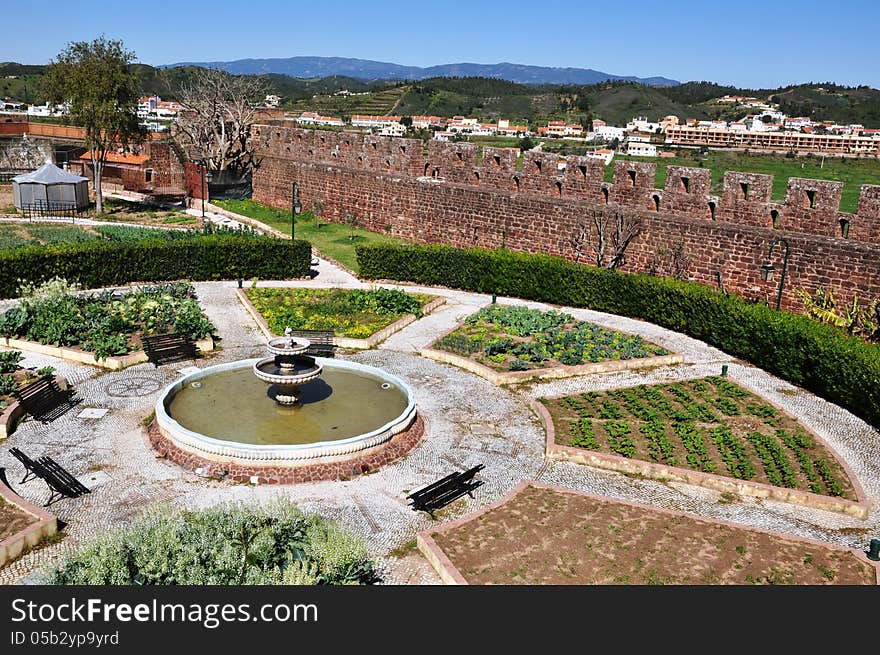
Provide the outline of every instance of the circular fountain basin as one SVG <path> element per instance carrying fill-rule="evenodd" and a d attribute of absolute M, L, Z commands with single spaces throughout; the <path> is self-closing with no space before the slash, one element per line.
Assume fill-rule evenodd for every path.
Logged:
<path fill-rule="evenodd" d="M 156 422 L 161 433 L 181 449 L 210 460 L 243 463 L 294 465 L 322 458 L 339 458 L 377 446 L 409 427 L 417 415 L 412 392 L 402 380 L 380 369 L 354 362 L 314 357 L 317 372 L 310 382 L 299 383 L 299 406 L 281 407 L 267 393 L 266 381 L 255 376 L 255 366 L 262 362 L 274 363 L 273 358 L 243 360 L 209 367 L 183 377 L 165 388 L 156 405 Z"/>

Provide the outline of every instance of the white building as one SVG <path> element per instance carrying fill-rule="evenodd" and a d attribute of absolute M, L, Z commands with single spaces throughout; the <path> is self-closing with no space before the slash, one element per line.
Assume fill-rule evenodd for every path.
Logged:
<path fill-rule="evenodd" d="M 398 122 L 396 123 L 390 123 L 381 128 L 378 134 L 384 136 L 403 137 L 406 132 L 406 126 Z"/>
<path fill-rule="evenodd" d="M 47 102 L 45 105 L 32 105 L 28 107 L 27 112 L 28 116 L 43 117 L 56 117 L 66 115 L 69 113 L 69 103 L 50 106 Z"/>
<path fill-rule="evenodd" d="M 433 136 L 433 140 L 441 141 L 446 142 L 450 141 L 454 137 L 454 133 L 449 131 L 435 131 Z"/>
<path fill-rule="evenodd" d="M 603 160 L 606 166 L 610 165 L 610 164 L 613 159 L 614 155 L 614 151 L 609 149 L 597 149 L 599 150 L 588 151 L 585 156 L 592 159 L 598 159 Z"/>
<path fill-rule="evenodd" d="M 385 116 L 363 115 L 353 115 L 351 121 L 352 126 L 358 127 L 377 128 L 383 128 L 393 123 L 399 123 L 401 118 L 400 116 Z"/>
<path fill-rule="evenodd" d="M 633 131 L 655 133 L 661 128 L 660 123 L 647 121 L 649 120 L 644 116 L 635 117 L 635 118 L 626 125 L 626 130 L 631 132 Z"/>
<path fill-rule="evenodd" d="M 305 112 L 296 118 L 296 123 L 304 125 L 320 125 L 337 126 L 341 127 L 345 124 L 339 117 L 322 116 L 314 112 Z"/>
<path fill-rule="evenodd" d="M 657 157 L 657 150 L 656 145 L 642 142 L 629 142 L 627 146 L 627 150 L 626 154 L 630 156 L 651 157 Z"/>
<path fill-rule="evenodd" d="M 269 108 L 276 108 L 280 106 L 282 99 L 279 95 L 270 94 L 265 96 L 264 105 Z"/>
<path fill-rule="evenodd" d="M 596 127 L 594 122 L 594 126 L 593 139 L 602 139 L 608 141 L 610 141 L 614 139 L 623 140 L 625 133 L 625 129 L 620 127 L 610 126 L 600 126 Z"/>

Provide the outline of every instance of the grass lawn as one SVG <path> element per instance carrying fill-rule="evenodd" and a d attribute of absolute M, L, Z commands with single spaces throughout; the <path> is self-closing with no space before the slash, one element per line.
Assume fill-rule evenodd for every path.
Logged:
<path fill-rule="evenodd" d="M 856 500 L 852 486 L 845 472 L 831 453 L 792 418 L 726 378 L 708 377 L 703 379 L 599 392 L 541 400 L 551 414 L 559 444 L 736 478 Z"/>
<path fill-rule="evenodd" d="M 407 314 L 421 315 L 421 308 L 434 297 L 421 294 L 411 294 L 400 291 L 381 288 L 372 290 L 261 288 L 250 288 L 244 292 L 266 321 L 271 331 L 278 335 L 283 334 L 286 327 L 296 330 L 331 330 L 338 336 L 357 338 L 367 338 Z"/>
<path fill-rule="evenodd" d="M 544 311 L 515 306 L 493 304 L 468 317 L 460 328 L 436 341 L 432 347 L 472 359 L 496 371 L 517 371 L 612 360 L 643 358 L 668 354 L 666 350 L 645 341 L 639 337 L 603 329 L 593 324 L 576 320 L 570 315 L 554 311 Z"/>
<path fill-rule="evenodd" d="M 398 244 L 408 243 L 404 240 L 396 237 L 342 224 L 321 221 L 316 228 L 314 216 L 308 211 L 298 217 L 295 230 L 296 237 L 309 241 L 319 253 L 336 261 L 355 272 L 359 271 L 354 247 L 361 244 L 393 243 Z M 249 199 L 244 200 L 218 200 L 213 203 L 235 213 L 256 219 L 282 232 L 290 234 L 290 210 L 279 210 L 259 204 Z"/>
<path fill-rule="evenodd" d="M 877 585 L 877 573 L 872 564 L 848 550 L 731 524 L 721 523 L 677 512 L 668 512 L 594 496 L 530 485 L 500 506 L 453 528 L 432 532 L 431 537 L 469 584 L 662 585 L 842 584 Z"/>
<path fill-rule="evenodd" d="M 710 168 L 712 172 L 712 192 L 721 195 L 724 171 L 736 171 L 774 175 L 772 201 L 784 202 L 788 179 L 794 177 L 839 181 L 844 182 L 840 210 L 847 212 L 856 212 L 861 184 L 880 184 L 880 161 L 873 159 L 846 159 L 826 157 L 823 165 L 821 156 L 803 157 L 788 159 L 781 155 L 756 154 L 710 151 L 705 160 L 700 159 L 697 151 L 679 151 L 679 156 L 667 159 L 631 157 L 624 155 L 615 155 L 615 160 L 631 160 L 657 163 L 656 187 L 661 189 L 665 187 L 666 167 L 670 165 Z M 605 181 L 612 182 L 614 163 L 605 170 Z"/>

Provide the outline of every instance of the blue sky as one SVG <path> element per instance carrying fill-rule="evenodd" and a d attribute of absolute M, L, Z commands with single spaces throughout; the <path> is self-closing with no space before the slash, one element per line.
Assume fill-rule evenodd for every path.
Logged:
<path fill-rule="evenodd" d="M 619 75 L 661 75 L 685 81 L 704 79 L 747 87 L 773 87 L 793 82 L 822 81 L 880 86 L 880 55 L 877 0 L 777 0 L 721 4 L 708 0 L 600 2 L 498 0 L 494 2 L 421 2 L 374 0 L 335 2 L 262 0 L 103 1 L 42 0 L 38 3 L 9 1 L 3 9 L 0 36 L 0 60 L 44 64 L 70 41 L 91 39 L 100 34 L 123 40 L 142 62 L 155 65 L 183 61 L 209 61 L 305 55 L 354 57 L 421 66 L 464 61 L 483 63 L 511 62 L 536 65 L 592 68 Z"/>

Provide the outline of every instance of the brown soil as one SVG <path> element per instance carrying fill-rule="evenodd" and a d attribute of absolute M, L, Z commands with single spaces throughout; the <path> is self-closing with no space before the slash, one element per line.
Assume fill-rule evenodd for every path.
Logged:
<path fill-rule="evenodd" d="M 795 419 L 756 396 L 735 385 L 744 395 L 740 398 L 725 397 L 738 408 L 735 416 L 726 415 L 712 401 L 722 396 L 711 382 L 712 377 L 700 381 L 693 380 L 679 383 L 690 395 L 694 404 L 702 404 L 712 412 L 718 420 L 714 422 L 695 420 L 694 425 L 702 434 L 707 453 L 705 459 L 695 464 L 687 460 L 687 452 L 680 438 L 676 434 L 673 420 L 664 413 L 664 433 L 673 448 L 672 459 L 652 455 L 648 449 L 649 441 L 641 431 L 646 422 L 627 409 L 622 393 L 639 390 L 620 390 L 595 394 L 592 398 L 577 396 L 571 397 L 586 409 L 598 447 L 589 449 L 610 454 L 621 454 L 613 450 L 607 426 L 611 421 L 624 422 L 630 426 L 629 438 L 634 442 L 636 451 L 632 458 L 730 477 L 738 477 L 731 473 L 711 435 L 711 430 L 725 424 L 740 441 L 755 472 L 750 481 L 772 485 L 761 459 L 754 446 L 745 436 L 753 431 L 775 438 L 787 457 L 795 476 L 795 488 L 825 495 L 832 495 L 820 481 L 818 487 L 813 488 L 794 451 L 775 436 L 778 428 L 792 434 L 801 433 L 809 436 L 816 445 L 804 451 L 811 461 L 824 460 L 841 486 L 841 497 L 851 500 L 858 500 L 853 487 L 844 469 L 827 447 Z M 578 431 L 579 413 L 562 398 L 542 399 L 551 415 L 555 430 L 555 442 L 560 445 L 584 447 L 575 441 Z M 670 411 L 684 412 L 687 406 L 671 392 L 668 385 L 654 385 L 648 388 L 659 390 L 669 403 Z M 620 419 L 611 419 L 601 411 L 605 402 L 611 402 L 620 412 Z M 754 409 L 764 408 L 774 414 L 763 419 L 749 412 L 750 405 Z M 698 381 L 706 385 L 706 390 L 702 392 L 694 388 Z M 641 398 L 642 406 L 657 409 Z"/>
<path fill-rule="evenodd" d="M 0 213 L 15 212 L 12 185 L 0 185 Z"/>
<path fill-rule="evenodd" d="M 847 551 L 680 514 L 625 504 L 575 493 L 529 486 L 505 504 L 449 531 L 435 533 L 431 536 L 470 584 L 736 584 L 877 584 L 877 570 L 868 562 Z"/>
<path fill-rule="evenodd" d="M 28 526 L 36 522 L 36 518 L 17 507 L 0 499 L 0 541 L 1 541 L 19 532 Z"/>

